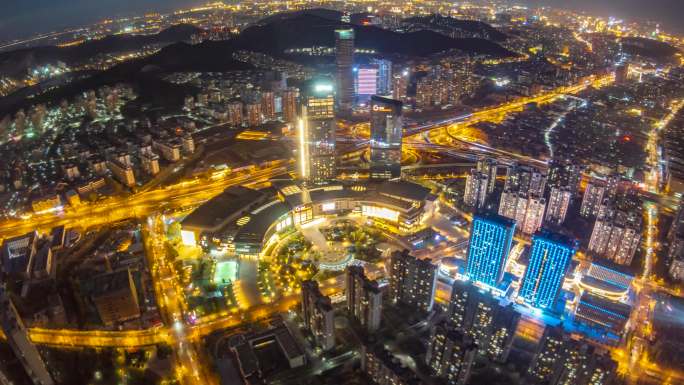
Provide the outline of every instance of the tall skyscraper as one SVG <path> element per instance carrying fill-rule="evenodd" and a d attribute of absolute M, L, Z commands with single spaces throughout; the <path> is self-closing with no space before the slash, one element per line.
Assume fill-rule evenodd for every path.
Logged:
<path fill-rule="evenodd" d="M 371 64 L 375 65 L 378 71 L 377 74 L 377 94 L 385 96 L 391 95 L 392 69 L 392 62 L 388 60 L 384 59 L 370 59 Z"/>
<path fill-rule="evenodd" d="M 523 277 L 519 293 L 524 302 L 536 308 L 543 309 L 552 309 L 555 304 L 566 273 L 577 247 L 576 241 L 562 235 L 548 232 L 536 234 L 533 238 L 529 263 Z"/>
<path fill-rule="evenodd" d="M 408 249 L 401 252 L 396 251 L 391 255 L 390 266 L 389 287 L 390 299 L 395 303 L 399 302 L 404 304 L 409 305 L 424 311 L 430 311 L 434 303 L 434 295 L 437 278 L 437 267 L 428 260 L 422 260 L 410 255 Z"/>
<path fill-rule="evenodd" d="M 7 294 L 4 288 L 0 288 L 0 308 L 4 309 L 0 315 L 0 321 L 2 325 L 2 329 L 7 339 L 8 344 L 16 357 L 22 365 L 31 381 L 36 385 L 52 385 L 54 382 L 40 353 L 30 340 L 27 330 L 14 304 Z"/>
<path fill-rule="evenodd" d="M 336 70 L 336 74 L 338 97 L 338 103 L 339 109 L 342 113 L 346 113 L 350 112 L 353 106 L 354 98 L 354 81 L 353 72 L 354 50 L 354 30 L 350 28 L 335 29 Z"/>
<path fill-rule="evenodd" d="M 445 322 L 432 327 L 428 348 L 425 359 L 427 364 L 431 369 L 435 375 L 444 379 L 448 385 L 459 385 L 466 384 L 470 375 L 470 370 L 475 358 L 477 347 L 467 335 L 460 331 L 447 325 Z"/>
<path fill-rule="evenodd" d="M 509 354 L 519 319 L 519 314 L 513 310 L 510 306 L 506 307 L 500 306 L 499 301 L 489 293 L 467 281 L 455 281 L 453 284 L 451 298 L 448 310 L 448 321 L 455 327 L 465 331 L 477 346 L 480 353 L 495 361 L 504 362 Z"/>
<path fill-rule="evenodd" d="M 311 184 L 323 184 L 334 178 L 336 174 L 335 141 L 335 132 L 336 128 L 334 116 L 334 86 L 329 80 L 317 79 L 307 83 L 302 91 L 301 104 L 301 110 L 298 127 L 299 153 L 299 166 L 301 178 Z"/>
<path fill-rule="evenodd" d="M 374 65 L 360 65 L 353 68 L 355 88 L 355 94 L 359 100 L 367 101 L 367 98 L 378 93 L 378 68 Z"/>
<path fill-rule="evenodd" d="M 557 368 L 563 357 L 563 348 L 566 337 L 564 334 L 562 327 L 546 327 L 534 358 L 528 369 L 527 376 L 528 383 L 539 384 L 547 384 L 552 380 Z"/>
<path fill-rule="evenodd" d="M 403 102 L 406 100 L 408 84 L 409 84 L 409 73 L 408 69 L 404 69 L 400 71 L 393 74 L 392 79 L 392 98 Z"/>
<path fill-rule="evenodd" d="M 498 172 L 498 166 L 496 160 L 491 158 L 483 158 L 478 159 L 476 167 L 477 171 L 484 174 L 488 176 L 487 194 L 491 193 L 494 191 L 496 184 L 496 180 Z"/>
<path fill-rule="evenodd" d="M 246 119 L 249 126 L 257 126 L 263 124 L 264 120 L 261 105 L 262 104 L 254 102 L 256 103 L 249 103 L 245 105 Z"/>
<path fill-rule="evenodd" d="M 548 205 L 545 218 L 546 222 L 559 225 L 563 223 L 566 217 L 572 198 L 572 193 L 569 187 L 551 187 Z"/>
<path fill-rule="evenodd" d="M 599 209 L 604 200 L 604 196 L 606 193 L 606 186 L 599 182 L 592 182 L 587 185 L 584 193 L 580 209 L 580 215 L 584 217 L 593 217 L 598 215 Z"/>
<path fill-rule="evenodd" d="M 261 93 L 261 110 L 263 115 L 266 120 L 271 120 L 275 119 L 275 113 L 276 115 L 275 106 L 275 94 L 271 91 L 265 91 Z"/>
<path fill-rule="evenodd" d="M 295 121 L 297 115 L 296 100 L 296 94 L 297 92 L 295 88 L 288 88 L 282 92 L 282 106 L 283 120 L 286 122 L 291 123 Z"/>
<path fill-rule="evenodd" d="M 242 125 L 243 121 L 243 106 L 242 102 L 236 101 L 228 104 L 227 108 L 228 112 L 228 123 L 233 126 L 238 126 Z"/>
<path fill-rule="evenodd" d="M 335 344 L 334 327 L 334 317 L 333 310 L 330 298 L 321 294 L 317 281 L 303 281 L 301 290 L 302 296 L 302 316 L 306 329 L 312 333 L 317 344 L 324 350 L 328 350 L 333 348 Z"/>
<path fill-rule="evenodd" d="M 363 327 L 369 332 L 374 332 L 380 327 L 381 317 L 382 293 L 378 285 L 377 281 L 370 280 L 366 277 L 363 266 L 349 266 L 346 271 L 345 279 L 346 283 L 346 289 L 347 309 L 350 314 L 356 318 Z"/>
<path fill-rule="evenodd" d="M 402 102 L 374 95 L 371 98 L 370 126 L 371 130 L 370 147 L 370 176 L 374 179 L 389 179 L 401 177 L 401 153 L 403 124 L 402 117 Z"/>
<path fill-rule="evenodd" d="M 476 215 L 472 222 L 469 246 L 467 255 L 466 278 L 490 287 L 497 287 L 503 275 L 515 230 L 515 223 L 508 219 L 495 215 Z"/>
<path fill-rule="evenodd" d="M 466 184 L 464 194 L 464 204 L 469 207 L 478 208 L 484 207 L 488 193 L 489 179 L 487 174 L 481 172 L 476 169 L 471 169 L 471 170 L 466 179 Z"/>

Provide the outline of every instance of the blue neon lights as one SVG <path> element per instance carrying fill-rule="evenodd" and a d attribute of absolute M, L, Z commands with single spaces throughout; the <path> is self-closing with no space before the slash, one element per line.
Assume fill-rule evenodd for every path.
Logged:
<path fill-rule="evenodd" d="M 575 248 L 573 242 L 563 242 L 554 240 L 552 236 L 539 234 L 534 236 L 529 264 L 524 275 L 519 295 L 525 302 L 533 307 L 541 309 L 551 309 L 554 305 L 563 282 L 566 271 L 575 252 Z"/>
<path fill-rule="evenodd" d="M 496 216 L 488 217 L 477 216 L 473 219 L 467 258 L 466 272 L 465 276 L 469 279 L 491 287 L 496 287 L 500 281 L 502 277 L 512 242 L 513 235 L 515 231 L 515 223 L 507 219 Z"/>

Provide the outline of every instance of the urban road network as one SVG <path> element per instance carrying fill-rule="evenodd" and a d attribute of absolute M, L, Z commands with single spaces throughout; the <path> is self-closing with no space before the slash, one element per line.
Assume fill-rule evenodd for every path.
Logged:
<path fill-rule="evenodd" d="M 233 173 L 217 172 L 205 179 L 195 179 L 123 197 L 115 197 L 96 204 L 87 204 L 61 212 L 42 213 L 21 219 L 0 222 L 0 239 L 8 238 L 35 229 L 44 231 L 59 225 L 84 229 L 135 218 L 146 221 L 143 234 L 155 284 L 155 290 L 163 321 L 163 326 L 142 330 L 113 331 L 31 328 L 30 337 L 35 344 L 66 347 L 107 347 L 132 348 L 166 343 L 174 348 L 175 357 L 179 364 L 176 370 L 183 383 L 217 383 L 217 379 L 201 365 L 200 349 L 196 347 L 201 338 L 215 331 L 238 326 L 244 322 L 265 319 L 276 313 L 288 311 L 299 301 L 298 293 L 283 297 L 276 303 L 268 303 L 251 307 L 243 312 L 217 314 L 200 319 L 193 325 L 186 324 L 184 314 L 186 308 L 180 286 L 170 264 L 165 258 L 162 238 L 164 231 L 161 212 L 197 206 L 230 186 L 259 184 L 294 170 L 294 160 L 282 159 L 264 167 Z M 476 155 L 484 153 L 504 161 L 513 160 L 542 167 L 547 164 L 542 160 L 494 148 L 460 138 L 453 134 L 456 129 L 485 121 L 500 120 L 508 114 L 520 110 L 528 103 L 548 103 L 563 95 L 577 94 L 590 86 L 599 87 L 606 86 L 614 81 L 614 74 L 584 79 L 578 84 L 535 96 L 521 99 L 447 120 L 406 130 L 403 140 L 409 149 L 447 151 Z M 647 186 L 642 193 L 653 202 L 645 206 L 646 227 L 644 235 L 648 249 L 644 272 L 636 284 L 639 294 L 638 306 L 646 306 L 653 291 L 669 291 L 650 279 L 655 256 L 653 247 L 657 234 L 657 213 L 659 208 L 672 205 L 672 200 L 660 193 L 658 177 L 654 174 L 647 177 Z M 648 139 L 649 164 L 657 164 L 657 131 L 665 128 L 684 102 L 671 107 L 671 113 L 655 126 Z M 628 361 L 628 378 L 634 381 L 641 370 L 658 371 L 657 366 L 628 358 L 632 356 L 624 348 L 615 352 L 616 358 Z M 322 282 L 322 290 L 329 295 L 341 293 L 344 287 L 343 275 Z M 649 327 L 636 327 L 634 339 L 642 342 Z M 642 325 L 649 320 L 643 318 L 644 312 L 635 312 L 633 322 Z M 436 290 L 437 301 L 448 302 L 445 290 Z M 684 379 L 683 373 L 667 373 L 671 378 Z M 368 132 L 362 132 L 360 146 L 366 145 L 363 137 Z M 376 273 L 382 272 L 382 266 L 376 266 Z"/>

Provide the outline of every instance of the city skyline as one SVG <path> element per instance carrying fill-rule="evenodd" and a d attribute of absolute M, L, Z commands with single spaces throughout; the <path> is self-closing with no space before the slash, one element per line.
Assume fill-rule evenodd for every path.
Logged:
<path fill-rule="evenodd" d="M 271 383 L 393 385 L 655 385 L 683 383 L 684 323 L 684 153 L 684 37 L 665 27 L 601 16 L 600 4 L 564 3 L 579 10 L 520 7 L 501 2 L 453 3 L 408 0 L 358 4 L 323 1 L 314 8 L 294 2 L 166 3 L 151 1 L 133 4 L 63 2 L 70 17 L 51 12 L 57 23 L 106 13 L 105 22 L 0 43 L 0 303 L 3 307 L 0 382 L 21 385 L 201 385 Z M 21 20 L 22 9 L 31 9 L 36 24 L 49 3 L 30 2 L 3 20 Z M 673 13 L 679 8 L 664 3 L 650 8 Z M 170 8 L 162 14 L 141 10 L 157 6 Z M 642 4 L 624 0 L 620 11 Z M 119 18 L 114 10 L 128 11 L 131 17 Z"/>

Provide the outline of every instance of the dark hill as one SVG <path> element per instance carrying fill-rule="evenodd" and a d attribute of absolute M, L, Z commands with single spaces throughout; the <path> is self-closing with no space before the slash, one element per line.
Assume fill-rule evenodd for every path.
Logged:
<path fill-rule="evenodd" d="M 153 35 L 112 35 L 105 38 L 84 43 L 80 45 L 61 48 L 54 46 L 37 47 L 0 53 L 0 73 L 12 76 L 23 76 L 29 68 L 61 61 L 69 65 L 83 62 L 89 58 L 97 55 L 138 49 L 144 46 L 154 44 L 167 44 L 187 40 L 200 30 L 192 25 L 177 25 Z"/>
<path fill-rule="evenodd" d="M 657 60 L 665 61 L 669 61 L 673 59 L 674 55 L 680 51 L 676 48 L 666 43 L 659 41 L 645 38 L 635 37 L 627 37 L 621 39 L 622 47 L 623 51 L 630 54 L 643 56 Z"/>
<path fill-rule="evenodd" d="M 404 23 L 412 24 L 416 26 L 421 26 L 442 32 L 447 33 L 462 31 L 468 32 L 480 35 L 494 41 L 504 41 L 508 36 L 488 24 L 477 20 L 464 20 L 433 14 L 434 15 L 412 17 L 403 20 Z"/>
<path fill-rule="evenodd" d="M 349 27 L 355 30 L 355 45 L 361 48 L 374 49 L 383 54 L 389 55 L 426 56 L 451 49 L 458 49 L 471 54 L 482 54 L 497 57 L 513 56 L 515 54 L 495 43 L 484 39 L 469 38 L 465 39 L 453 39 L 439 33 L 425 30 L 409 33 L 399 33 L 372 26 L 362 26 L 342 23 L 339 21 L 317 16 L 307 11 L 284 14 L 246 29 L 232 42 L 237 49 L 247 49 L 265 53 L 275 56 L 283 57 L 285 50 L 289 48 L 306 47 L 315 45 L 328 46 L 334 46 L 334 29 L 341 27 Z"/>

